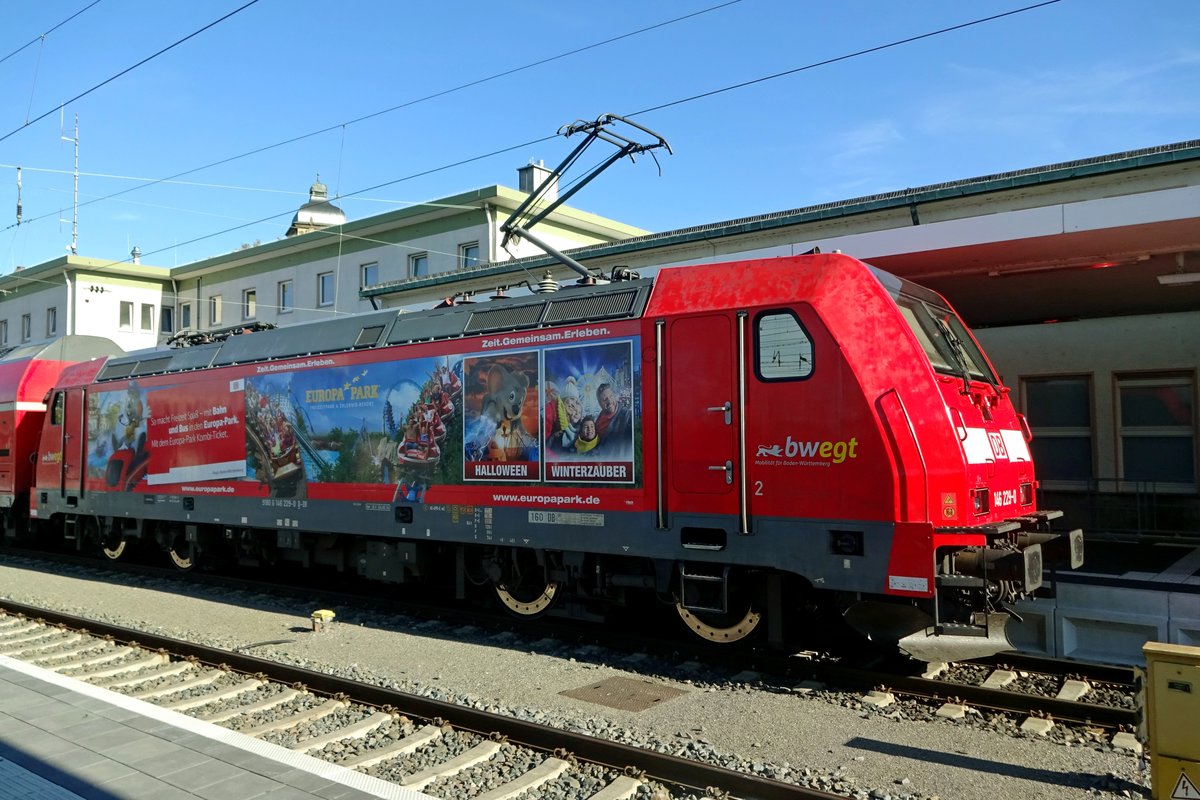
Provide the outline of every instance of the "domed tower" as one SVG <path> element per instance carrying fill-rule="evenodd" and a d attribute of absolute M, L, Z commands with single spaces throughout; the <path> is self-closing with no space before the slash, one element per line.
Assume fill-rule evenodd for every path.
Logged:
<path fill-rule="evenodd" d="M 310 199 L 296 213 L 286 234 L 289 237 L 345 223 L 345 215 L 342 210 L 328 201 L 328 190 L 326 185 L 320 182 L 318 173 L 317 179 L 310 188 Z"/>

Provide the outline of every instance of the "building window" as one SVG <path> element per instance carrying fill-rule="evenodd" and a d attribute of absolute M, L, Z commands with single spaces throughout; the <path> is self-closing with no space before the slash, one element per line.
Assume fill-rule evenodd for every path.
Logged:
<path fill-rule="evenodd" d="M 278 283 L 278 295 L 277 299 L 278 313 L 290 313 L 293 309 L 293 284 L 291 280 L 285 280 Z"/>
<path fill-rule="evenodd" d="M 248 289 L 243 291 L 243 318 L 248 320 L 256 317 L 256 289 Z"/>
<path fill-rule="evenodd" d="M 181 330 L 189 330 L 192 326 L 192 303 L 182 303 L 180 307 L 181 317 Z"/>
<path fill-rule="evenodd" d="M 49 337 L 55 336 L 57 332 L 57 316 L 56 307 L 51 307 L 47 309 L 46 316 L 46 336 Z"/>
<path fill-rule="evenodd" d="M 21 322 L 21 342 L 28 342 L 31 338 L 31 316 L 29 313 L 22 315 Z"/>
<path fill-rule="evenodd" d="M 813 368 L 812 342 L 796 317 L 790 312 L 763 313 L 757 320 L 755 328 L 757 351 L 757 372 L 762 380 L 804 379 L 811 375 Z"/>
<path fill-rule="evenodd" d="M 222 322 L 222 295 L 214 295 L 210 297 L 210 325 L 220 325 Z"/>
<path fill-rule="evenodd" d="M 360 284 L 362 287 L 375 286 L 379 281 L 379 270 L 377 261 L 361 265 L 361 271 Z"/>
<path fill-rule="evenodd" d="M 141 308 L 140 330 L 148 332 L 154 330 L 154 307 L 152 304 L 142 303 Z"/>
<path fill-rule="evenodd" d="M 131 331 L 133 327 L 132 319 L 134 306 L 132 302 L 128 301 L 120 301 L 119 308 L 119 330 L 126 331 Z"/>
<path fill-rule="evenodd" d="M 466 268 L 474 266 L 479 263 L 479 245 L 477 242 L 459 245 L 459 256 L 460 268 Z"/>
<path fill-rule="evenodd" d="M 8 339 L 8 323 L 7 319 L 0 320 L 0 345 L 7 345 Z"/>
<path fill-rule="evenodd" d="M 164 333 L 173 333 L 173 313 L 174 309 L 165 305 L 160 310 L 160 331 Z"/>
<path fill-rule="evenodd" d="M 1024 398 L 1023 408 L 1032 432 L 1031 450 L 1037 469 L 1037 477 L 1044 482 L 1092 481 L 1094 477 L 1092 393 L 1091 380 L 1086 376 L 1065 376 L 1061 377 L 1022 379 Z"/>
<path fill-rule="evenodd" d="M 1120 458 L 1120 476 L 1122 480 L 1193 486 L 1196 480 L 1195 457 L 1195 386 L 1190 375 L 1117 376 Z"/>
<path fill-rule="evenodd" d="M 428 253 L 411 255 L 409 260 L 410 266 L 410 275 L 413 277 L 422 277 L 428 275 Z"/>
<path fill-rule="evenodd" d="M 334 272 L 327 272 L 321 273 L 317 276 L 318 290 L 318 306 L 328 306 L 333 305 L 335 298 Z"/>

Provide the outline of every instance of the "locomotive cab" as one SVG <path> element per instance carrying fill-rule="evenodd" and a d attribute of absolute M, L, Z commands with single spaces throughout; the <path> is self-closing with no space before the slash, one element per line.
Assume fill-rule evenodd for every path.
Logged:
<path fill-rule="evenodd" d="M 1051 522 L 1061 517 L 1062 512 L 1035 508 L 1036 477 L 1028 444 L 1032 436 L 1025 418 L 1014 409 L 1009 392 L 967 328 L 940 295 L 877 271 L 877 276 L 889 290 L 931 370 L 956 444 L 948 444 L 932 425 L 923 431 L 922 442 L 930 449 L 929 461 L 944 464 L 944 472 L 929 470 L 926 501 L 934 551 L 933 596 L 929 602 L 910 605 L 905 613 L 881 614 L 874 608 L 869 625 L 890 618 L 902 649 L 927 662 L 989 654 L 1012 648 L 1005 632 L 1009 605 L 1032 594 L 1042 586 L 1045 567 L 1077 569 L 1083 562 L 1083 532 L 1051 533 Z"/>
<path fill-rule="evenodd" d="M 0 520 L 4 521 L 4 536 L 20 537 L 27 532 L 31 491 L 39 475 L 53 484 L 59 477 L 59 461 L 63 450 L 61 440 L 45 444 L 43 424 L 48 416 L 48 402 L 53 394 L 51 389 L 66 371 L 78 362 L 90 362 L 121 351 L 113 342 L 99 337 L 69 335 L 47 343 L 28 344 L 0 351 Z M 45 475 L 40 474 L 44 460 L 50 469 Z M 62 432 L 61 419 L 57 431 Z"/>

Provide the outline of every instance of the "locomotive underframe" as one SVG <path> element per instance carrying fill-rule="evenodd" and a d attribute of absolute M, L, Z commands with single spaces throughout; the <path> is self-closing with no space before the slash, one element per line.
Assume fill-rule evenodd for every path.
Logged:
<path fill-rule="evenodd" d="M 530 524 L 532 508 L 418 507 L 400 505 L 383 508 L 335 501 L 288 501 L 281 509 L 270 499 L 143 494 L 146 519 L 130 518 L 126 492 L 57 496 L 42 491 L 36 499 L 37 517 L 83 548 L 99 549 L 112 559 L 123 555 L 126 540 L 154 541 L 182 569 L 192 568 L 200 556 L 218 554 L 244 564 L 270 565 L 282 561 L 327 568 L 384 583 L 431 580 L 454 586 L 457 597 L 467 597 L 471 585 L 493 586 L 508 609 L 522 616 L 539 616 L 569 597 L 575 616 L 599 616 L 604 606 L 634 604 L 634 598 L 654 595 L 677 603 L 685 622 L 704 637 L 720 641 L 742 638 L 766 615 L 768 639 L 780 645 L 794 636 L 780 621 L 806 616 L 792 613 L 798 604 L 845 612 L 846 621 L 874 641 L 900 645 L 919 658 L 957 657 L 1008 648 L 1003 632 L 1003 606 L 1041 586 L 1042 566 L 1082 560 L 1082 536 L 1050 533 L 1053 512 L 979 528 L 941 529 L 940 534 L 959 534 L 971 544 L 955 545 L 944 535 L 931 563 L 934 590 L 920 599 L 883 594 L 896 532 L 891 524 L 856 520 L 752 519 L 751 534 L 738 534 L 738 518 L 675 514 L 668 529 L 657 529 L 655 513 L 597 511 L 591 525 Z M 988 546 L 973 544 L 982 535 Z"/>

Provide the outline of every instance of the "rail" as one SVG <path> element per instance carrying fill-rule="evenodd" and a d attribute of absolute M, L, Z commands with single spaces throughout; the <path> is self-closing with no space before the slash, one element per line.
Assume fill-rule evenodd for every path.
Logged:
<path fill-rule="evenodd" d="M 686 759 L 513 718 L 370 684 L 360 683 L 328 674 L 235 652 L 219 649 L 3 600 L 0 605 L 2 611 L 128 643 L 134 642 L 148 650 L 159 650 L 213 665 L 224 664 L 235 671 L 251 675 L 263 674 L 280 683 L 300 684 L 323 695 L 351 697 L 356 702 L 383 708 L 388 706 L 420 718 L 445 720 L 456 727 L 483 735 L 499 735 L 514 743 L 549 752 L 564 750 L 583 760 L 632 773 L 641 773 L 659 781 L 697 789 L 719 787 L 721 792 L 749 800 L 839 800 L 840 796 Z"/>

